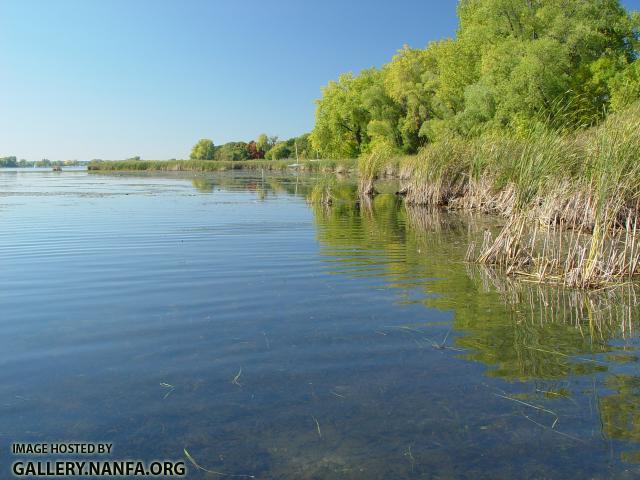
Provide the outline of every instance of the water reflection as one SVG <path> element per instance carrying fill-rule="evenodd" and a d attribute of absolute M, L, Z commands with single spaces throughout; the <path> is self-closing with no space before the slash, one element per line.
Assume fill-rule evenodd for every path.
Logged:
<path fill-rule="evenodd" d="M 640 318 L 639 288 L 635 283 L 597 292 L 574 290 L 513 280 L 499 272 L 467 264 L 463 261 L 466 245 L 479 238 L 484 228 L 495 228 L 491 219 L 455 214 L 415 207 L 403 207 L 394 195 L 381 195 L 366 203 L 357 199 L 354 194 L 352 201 L 330 207 L 313 207 L 323 254 L 334 272 L 356 276 L 373 274 L 385 278 L 385 287 L 403 290 L 404 302 L 422 303 L 427 307 L 453 312 L 452 346 L 465 351 L 460 357 L 487 365 L 486 376 L 522 383 L 519 394 L 505 400 L 525 402 L 534 413 L 555 408 L 554 403 L 574 404 L 573 417 L 584 416 L 586 395 L 594 397 L 601 425 L 601 433 L 608 439 L 636 443 L 640 441 L 640 378 L 638 374 L 638 322 Z M 554 413 L 540 426 L 556 430 L 560 417 Z M 635 463 L 640 457 L 633 450 L 621 453 L 622 460 Z M 425 344 L 442 348 L 447 343 L 430 340 Z M 414 323 L 406 326 L 419 333 L 420 325 Z M 586 392 L 585 383 L 577 378 L 593 382 Z M 439 280 L 434 282 L 422 282 L 425 277 Z"/>
<path fill-rule="evenodd" d="M 533 429 L 546 430 L 584 445 L 595 439 L 594 427 L 607 441 L 621 441 L 619 459 L 628 463 L 639 463 L 640 451 L 634 445 L 640 442 L 640 375 L 638 369 L 638 322 L 640 318 L 639 288 L 634 283 L 596 292 L 575 290 L 514 280 L 492 269 L 468 264 L 463 261 L 468 244 L 479 239 L 485 229 L 497 228 L 500 219 L 449 213 L 442 210 L 403 205 L 401 199 L 390 192 L 373 198 L 359 197 L 355 180 L 331 176 L 299 179 L 269 177 L 262 185 L 265 191 L 305 196 L 313 212 L 324 261 L 330 273 L 357 278 L 378 278 L 374 288 L 397 289 L 398 304 L 415 304 L 453 314 L 450 329 L 432 339 L 434 321 L 412 322 L 400 326 L 399 331 L 416 344 L 416 348 L 447 349 L 461 359 L 478 362 L 486 366 L 485 376 L 507 381 L 513 391 L 509 393 L 492 385 L 495 396 L 504 400 L 506 407 L 517 407 Z M 565 426 L 567 416 L 572 419 L 570 429 Z M 585 436 L 587 424 L 593 432 Z M 381 331 L 390 336 L 394 331 Z"/>
<path fill-rule="evenodd" d="M 467 245 L 500 220 L 403 206 L 391 182 L 376 189 L 387 192 L 372 199 L 358 197 L 354 178 L 233 172 L 217 175 L 92 175 L 0 176 L 0 264 L 0 295 L 3 335 L 0 339 L 0 432 L 9 440 L 105 439 L 116 442 L 118 455 L 148 459 L 180 457 L 185 446 L 203 467 L 227 473 L 290 479 L 488 478 L 632 478 L 639 474 L 638 289 L 631 285 L 608 291 L 582 292 L 509 280 L 498 272 L 474 267 L 464 262 Z M 218 478 L 194 470 L 189 478 Z M 5 449 L 0 455 L 3 466 L 12 462 Z M 52 216 L 43 205 L 65 215 Z"/>
<path fill-rule="evenodd" d="M 193 186 L 198 192 L 203 193 L 209 193 L 213 192 L 215 184 L 214 183 L 213 178 L 209 177 L 201 176 L 203 177 L 196 177 L 191 180 Z"/>
<path fill-rule="evenodd" d="M 372 290 L 394 292 L 396 305 L 415 306 L 443 312 L 445 317 L 426 316 L 423 322 L 413 315 L 408 323 L 380 326 L 374 333 L 384 338 L 399 337 L 417 352 L 441 351 L 460 361 L 477 362 L 484 366 L 483 376 L 507 383 L 480 383 L 494 399 L 490 403 L 485 395 L 483 414 L 473 413 L 485 429 L 506 430 L 514 441 L 537 432 L 593 451 L 604 437 L 609 456 L 617 440 L 618 459 L 626 463 L 639 463 L 640 451 L 634 444 L 640 443 L 640 385 L 637 332 L 639 315 L 638 286 L 631 284 L 603 291 L 590 292 L 517 281 L 493 270 L 468 264 L 463 260 L 469 243 L 480 238 L 484 229 L 495 229 L 500 220 L 404 205 L 393 192 L 370 198 L 358 197 L 355 179 L 331 176 L 271 175 L 249 176 L 235 174 L 213 179 L 193 178 L 193 186 L 201 193 L 210 193 L 214 187 L 253 192 L 261 200 L 280 195 L 303 196 L 312 211 L 322 260 L 328 273 L 356 279 L 373 279 Z M 352 462 L 364 456 L 372 439 L 362 444 L 340 449 L 349 459 L 316 450 L 297 449 L 298 461 L 281 459 L 283 477 L 307 469 L 310 476 L 354 475 Z M 475 449 L 476 436 L 465 437 L 457 421 L 443 434 L 447 420 L 441 419 L 435 428 L 442 434 L 442 444 L 466 444 Z M 414 445 L 414 450 L 403 451 L 411 464 L 394 471 L 407 475 L 419 471 L 420 456 L 431 456 Z M 287 438 L 271 438 L 270 455 L 278 458 L 283 450 L 291 453 L 291 430 L 287 430 Z M 363 400 L 373 393 L 352 383 L 350 387 L 330 387 L 332 394 L 348 393 Z M 397 432 L 386 440 L 400 449 L 409 432 Z M 450 415 L 459 416 L 450 397 L 440 407 Z M 306 445 L 312 435 L 307 431 L 295 441 Z M 403 399 L 410 403 L 415 401 L 415 395 L 405 389 Z M 388 389 L 387 380 L 379 380 L 379 388 Z M 377 189 L 394 192 L 394 184 Z M 431 417 L 432 406 L 423 412 Z M 504 408 L 505 417 L 496 413 Z"/>

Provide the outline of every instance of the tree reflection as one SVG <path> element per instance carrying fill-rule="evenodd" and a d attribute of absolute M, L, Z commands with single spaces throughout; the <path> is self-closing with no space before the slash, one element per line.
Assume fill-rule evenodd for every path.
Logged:
<path fill-rule="evenodd" d="M 214 182 L 212 178 L 208 177 L 196 177 L 191 180 L 193 187 L 201 193 L 212 193 L 214 188 Z"/>
<path fill-rule="evenodd" d="M 335 200 L 331 206 L 313 204 L 313 209 L 322 251 L 333 273 L 356 276 L 373 275 L 383 278 L 386 288 L 400 290 L 406 302 L 421 303 L 430 308 L 453 312 L 454 346 L 464 350 L 461 357 L 486 364 L 488 376 L 512 382 L 535 385 L 534 391 L 545 400 L 552 401 L 581 394 L 566 387 L 572 378 L 589 376 L 596 380 L 603 436 L 613 440 L 640 442 L 640 379 L 637 375 L 637 358 L 627 350 L 634 351 L 640 311 L 637 285 L 627 285 L 604 291 L 580 291 L 513 280 L 499 272 L 472 266 L 464 262 L 467 244 L 481 237 L 485 229 L 496 228 L 496 220 L 414 207 L 404 207 L 395 195 L 379 195 L 372 199 L 358 199 L 356 190 L 343 185 L 332 185 Z M 640 454 L 628 452 L 623 455 L 625 462 L 640 458 Z M 423 295 L 415 295 L 416 287 Z"/>
<path fill-rule="evenodd" d="M 481 239 L 485 229 L 499 229 L 499 219 L 405 206 L 390 186 L 388 192 L 372 198 L 359 196 L 355 179 L 332 176 L 249 175 L 233 174 L 216 176 L 215 185 L 221 188 L 254 192 L 261 200 L 281 193 L 306 199 L 313 213 L 322 255 L 331 274 L 380 278 L 376 287 L 398 292 L 398 302 L 416 304 L 453 314 L 448 345 L 460 350 L 459 357 L 486 365 L 485 375 L 528 389 L 527 402 L 575 402 L 575 408 L 584 410 L 587 397 L 596 397 L 602 435 L 612 441 L 640 443 L 640 378 L 637 371 L 637 330 L 640 317 L 637 285 L 627 285 L 604 291 L 580 291 L 514 280 L 497 271 L 468 264 L 464 260 L 469 243 Z M 197 177 L 191 182 L 198 191 L 211 192 L 215 183 L 205 177 Z M 621 455 L 626 462 L 640 462 L 640 451 L 629 450 Z M 582 378 L 593 382 L 593 391 L 586 392 L 573 385 Z M 413 330 L 428 329 L 431 325 L 417 322 L 407 326 Z"/>

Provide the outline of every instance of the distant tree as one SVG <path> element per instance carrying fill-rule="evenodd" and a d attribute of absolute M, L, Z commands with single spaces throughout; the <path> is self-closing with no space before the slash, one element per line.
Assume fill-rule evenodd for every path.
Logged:
<path fill-rule="evenodd" d="M 0 158 L 0 168 L 14 168 L 18 166 L 17 159 L 15 156 L 8 156 L 10 157 L 6 157 Z"/>
<path fill-rule="evenodd" d="M 193 147 L 190 155 L 190 159 L 195 160 L 214 160 L 215 150 L 214 143 L 209 139 L 201 139 Z"/>
<path fill-rule="evenodd" d="M 252 141 L 247 144 L 247 151 L 250 159 L 260 159 L 264 158 L 265 154 L 265 152 L 257 147 L 257 143 L 254 141 Z"/>
<path fill-rule="evenodd" d="M 293 145 L 292 145 L 294 156 L 296 147 L 297 146 L 298 155 L 300 159 L 310 159 L 315 157 L 314 151 L 310 139 L 310 134 L 307 133 L 293 139 Z"/>
<path fill-rule="evenodd" d="M 125 160 L 130 161 L 140 161 L 141 159 L 141 157 L 139 156 L 136 156 L 128 158 Z"/>
<path fill-rule="evenodd" d="M 257 148 L 266 153 L 270 147 L 268 144 L 269 143 L 268 136 L 263 133 L 259 135 L 257 141 L 256 139 L 256 144 Z"/>
<path fill-rule="evenodd" d="M 290 145 L 286 142 L 282 141 L 277 143 L 272 147 L 268 153 L 268 158 L 272 160 L 276 160 L 280 159 L 291 158 L 292 152 Z"/>
<path fill-rule="evenodd" d="M 266 155 L 273 147 L 278 141 L 278 136 L 268 136 L 264 133 L 260 135 L 256 141 L 256 146 L 258 150 L 262 152 L 264 158 Z"/>
<path fill-rule="evenodd" d="M 245 142 L 230 142 L 223 145 L 216 151 L 215 158 L 216 160 L 229 161 L 233 161 L 246 160 L 250 158 L 248 147 L 248 144 Z"/>

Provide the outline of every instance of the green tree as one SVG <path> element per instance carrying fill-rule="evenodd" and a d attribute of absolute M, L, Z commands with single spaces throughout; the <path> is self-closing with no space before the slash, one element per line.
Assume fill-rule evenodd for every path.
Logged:
<path fill-rule="evenodd" d="M 193 147 L 190 155 L 190 159 L 195 160 L 213 160 L 215 151 L 214 143 L 209 139 L 200 139 Z"/>
<path fill-rule="evenodd" d="M 267 155 L 267 158 L 274 160 L 289 158 L 292 156 L 292 151 L 290 146 L 287 142 L 283 141 L 275 144 L 270 150 Z"/>
<path fill-rule="evenodd" d="M 311 141 L 309 132 L 293 139 L 293 149 L 294 155 L 297 146 L 298 156 L 301 159 L 311 159 L 316 157 Z"/>
<path fill-rule="evenodd" d="M 250 159 L 250 153 L 248 145 L 246 142 L 228 142 L 217 149 L 215 155 L 215 160 L 232 161 L 237 161 Z"/>
<path fill-rule="evenodd" d="M 371 119 L 371 113 L 364 104 L 362 95 L 364 91 L 375 84 L 376 80 L 380 79 L 379 71 L 375 69 L 368 69 L 355 76 L 351 73 L 341 75 L 337 81 L 330 81 L 322 90 L 322 97 L 316 101 L 316 123 L 311 135 L 311 140 L 314 148 L 327 158 L 345 158 L 356 157 L 365 151 L 370 140 L 367 130 L 368 125 Z"/>
<path fill-rule="evenodd" d="M 259 135 L 256 141 L 256 146 L 259 151 L 263 152 L 264 157 L 278 141 L 278 136 L 269 136 L 264 133 Z"/>
<path fill-rule="evenodd" d="M 10 156 L 6 157 L 0 158 L 0 168 L 14 168 L 18 166 L 17 158 L 14 156 Z"/>
<path fill-rule="evenodd" d="M 310 138 L 313 149 L 326 157 L 354 157 L 371 151 L 374 144 L 381 143 L 397 151 L 412 153 L 426 143 L 455 135 L 476 136 L 488 131 L 503 130 L 525 135 L 543 128 L 571 130 L 598 122 L 609 110 L 620 110 L 640 98 L 639 40 L 640 14 L 627 12 L 617 0 L 461 0 L 458 5 L 459 27 L 456 38 L 431 43 L 424 49 L 403 48 L 381 70 L 367 69 L 358 75 L 344 74 L 324 87 L 316 108 L 316 122 Z"/>
<path fill-rule="evenodd" d="M 617 0 L 577 0 L 570 2 L 559 0 L 522 1 L 518 0 L 465 0 L 459 6 L 460 28 L 455 42 L 460 53 L 453 57 L 463 57 L 470 73 L 457 90 L 466 94 L 469 85 L 475 84 L 486 93 L 485 99 L 495 105 L 494 119 L 485 120 L 499 127 L 510 127 L 516 130 L 527 129 L 538 123 L 547 123 L 553 126 L 589 124 L 601 116 L 608 106 L 611 98 L 609 88 L 610 80 L 635 59 L 637 39 L 637 18 L 628 14 Z M 450 88 L 451 82 L 441 73 L 441 88 Z M 463 108 L 467 107 L 465 94 L 461 103 Z M 459 107 L 454 113 L 462 116 L 462 111 Z M 455 128 L 459 127 L 458 119 L 454 120 Z"/>
<path fill-rule="evenodd" d="M 405 152 L 414 153 L 426 140 L 425 136 L 419 134 L 426 121 L 436 118 L 437 113 L 434 108 L 434 98 L 438 83 L 438 68 L 437 61 L 432 49 L 413 49 L 405 45 L 383 69 L 385 90 L 391 99 L 396 102 L 400 110 L 400 117 L 397 123 L 398 134 Z"/>
<path fill-rule="evenodd" d="M 611 93 L 611 106 L 614 111 L 619 111 L 627 107 L 640 99 L 640 60 L 636 60 L 614 76 L 610 78 L 608 85 Z"/>

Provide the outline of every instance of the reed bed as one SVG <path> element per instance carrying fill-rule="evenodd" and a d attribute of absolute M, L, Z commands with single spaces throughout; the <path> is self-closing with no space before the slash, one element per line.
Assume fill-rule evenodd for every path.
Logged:
<path fill-rule="evenodd" d="M 307 202 L 311 204 L 326 206 L 341 204 L 347 205 L 358 204 L 362 197 L 357 195 L 356 184 L 347 180 L 342 179 L 335 175 L 323 175 L 316 179 L 307 197 Z"/>
<path fill-rule="evenodd" d="M 487 232 L 479 251 L 472 245 L 469 252 L 469 260 L 502 267 L 510 274 L 527 276 L 538 281 L 552 281 L 574 287 L 596 288 L 623 281 L 639 274 L 640 252 L 639 248 L 640 174 L 640 103 L 623 112 L 612 115 L 600 125 L 569 136 L 542 129 L 525 137 L 489 135 L 474 139 L 450 138 L 429 146 L 417 155 L 399 160 L 398 173 L 407 205 L 424 205 L 478 211 L 500 215 L 508 218 L 504 228 L 497 235 Z M 384 162 L 373 156 L 360 162 L 362 193 L 372 193 L 372 185 Z M 573 232 L 569 240 L 564 239 L 566 231 Z"/>
<path fill-rule="evenodd" d="M 356 160 L 352 159 L 335 160 L 331 159 L 325 160 L 301 160 L 298 164 L 293 160 L 253 160 L 231 161 L 207 160 L 133 160 L 111 161 L 92 161 L 88 166 L 88 170 L 93 171 L 150 171 L 173 172 L 210 172 L 232 170 L 255 170 L 284 171 L 294 169 L 307 172 L 323 172 L 346 173 L 354 171 L 356 166 Z"/>
<path fill-rule="evenodd" d="M 358 163 L 358 169 L 359 185 L 358 190 L 361 195 L 373 195 L 377 193 L 374 187 L 375 180 L 381 177 L 397 177 L 400 166 L 403 160 L 410 157 L 403 158 L 394 156 L 393 151 L 388 145 L 383 144 L 376 146 L 369 155 L 365 157 L 361 157 Z"/>
<path fill-rule="evenodd" d="M 516 320 L 520 323 L 533 323 L 544 324 L 551 323 L 572 325 L 576 328 L 601 339 L 604 345 L 610 337 L 619 336 L 625 339 L 632 338 L 637 335 L 640 306 L 640 293 L 638 284 L 628 283 L 607 289 L 591 290 L 558 287 L 522 281 L 522 279 L 505 276 L 491 267 L 469 264 L 468 277 L 480 280 L 481 291 L 485 293 L 498 292 L 508 308 L 517 316 Z"/>

